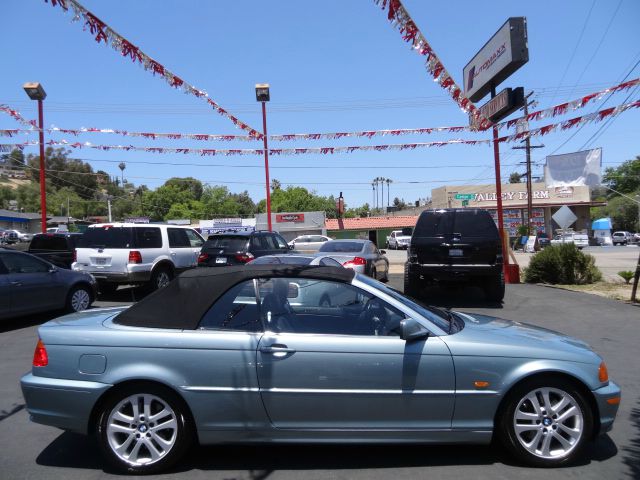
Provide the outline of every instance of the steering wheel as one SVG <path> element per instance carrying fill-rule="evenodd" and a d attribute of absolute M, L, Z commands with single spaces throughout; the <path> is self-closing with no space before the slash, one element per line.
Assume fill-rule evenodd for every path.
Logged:
<path fill-rule="evenodd" d="M 386 335 L 386 325 L 388 321 L 388 315 L 386 310 L 378 298 L 373 297 L 367 301 L 363 311 L 365 319 L 371 326 L 376 335 Z"/>

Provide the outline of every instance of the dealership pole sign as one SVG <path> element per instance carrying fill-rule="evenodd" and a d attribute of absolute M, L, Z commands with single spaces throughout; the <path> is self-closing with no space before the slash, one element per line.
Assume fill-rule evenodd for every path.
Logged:
<path fill-rule="evenodd" d="M 525 17 L 511 17 L 507 21 L 481 49 L 463 69 L 464 81 L 464 93 L 471 101 L 476 102 L 480 100 L 495 87 L 528 62 L 527 25 Z"/>

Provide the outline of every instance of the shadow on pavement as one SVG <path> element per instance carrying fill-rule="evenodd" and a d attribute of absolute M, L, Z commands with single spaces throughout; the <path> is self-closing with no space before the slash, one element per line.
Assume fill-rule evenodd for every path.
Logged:
<path fill-rule="evenodd" d="M 630 468 L 631 478 L 640 478 L 640 406 L 632 409 L 630 416 L 630 422 L 635 427 L 635 431 L 633 432 L 633 436 L 630 440 L 630 446 L 623 448 L 624 455 L 623 458 L 623 462 Z"/>
<path fill-rule="evenodd" d="M 250 479 L 264 479 L 276 470 L 317 470 L 391 468 L 460 465 L 490 465 L 498 463 L 519 467 L 498 445 L 457 446 L 413 445 L 239 445 L 216 445 L 194 448 L 188 456 L 171 471 L 176 472 L 187 472 L 192 470 L 215 471 L 246 471 Z M 107 470 L 100 454 L 96 439 L 65 431 L 41 452 L 36 461 L 39 465 L 70 468 Z M 584 457 L 578 463 L 567 467 L 588 465 L 592 462 L 600 462 L 617 455 L 617 447 L 607 435 L 600 437 L 587 448 Z"/>
<path fill-rule="evenodd" d="M 143 287 L 126 285 L 120 287 L 114 292 L 103 293 L 99 291 L 98 300 L 102 302 L 137 302 L 151 293 L 148 289 Z"/>
<path fill-rule="evenodd" d="M 419 299 L 427 304 L 445 308 L 468 307 L 477 307 L 484 308 L 503 309 L 503 303 L 487 300 L 482 289 L 478 287 L 468 286 L 463 286 L 453 287 L 449 286 L 445 288 L 435 287 L 430 287 L 423 290 Z"/>

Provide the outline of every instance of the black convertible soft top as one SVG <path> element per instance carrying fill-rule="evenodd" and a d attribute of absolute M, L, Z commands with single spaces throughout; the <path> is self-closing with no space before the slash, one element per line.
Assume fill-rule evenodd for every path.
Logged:
<path fill-rule="evenodd" d="M 174 329 L 195 329 L 203 316 L 215 301 L 229 289 L 242 281 L 255 278 L 274 277 L 299 277 L 330 280 L 348 283 L 352 280 L 355 274 L 353 270 L 339 267 L 284 265 L 271 264 L 269 265 L 247 265 L 235 267 L 199 268 L 186 271 L 164 288 L 155 292 L 121 313 L 114 319 L 114 323 L 129 326 Z"/>

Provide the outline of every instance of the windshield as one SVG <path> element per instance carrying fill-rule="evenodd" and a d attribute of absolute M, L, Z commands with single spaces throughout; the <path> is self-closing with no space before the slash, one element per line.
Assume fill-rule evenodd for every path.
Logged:
<path fill-rule="evenodd" d="M 410 308 L 429 320 L 443 331 L 448 332 L 450 324 L 449 315 L 445 311 L 416 302 L 416 301 L 405 296 L 396 290 L 378 281 L 363 275 L 357 274 L 356 276 L 358 280 L 381 291 Z"/>
<path fill-rule="evenodd" d="M 360 242 L 344 241 L 330 241 L 325 243 L 320 247 L 319 252 L 330 252 L 349 253 L 353 253 L 362 251 L 365 244 Z"/>

